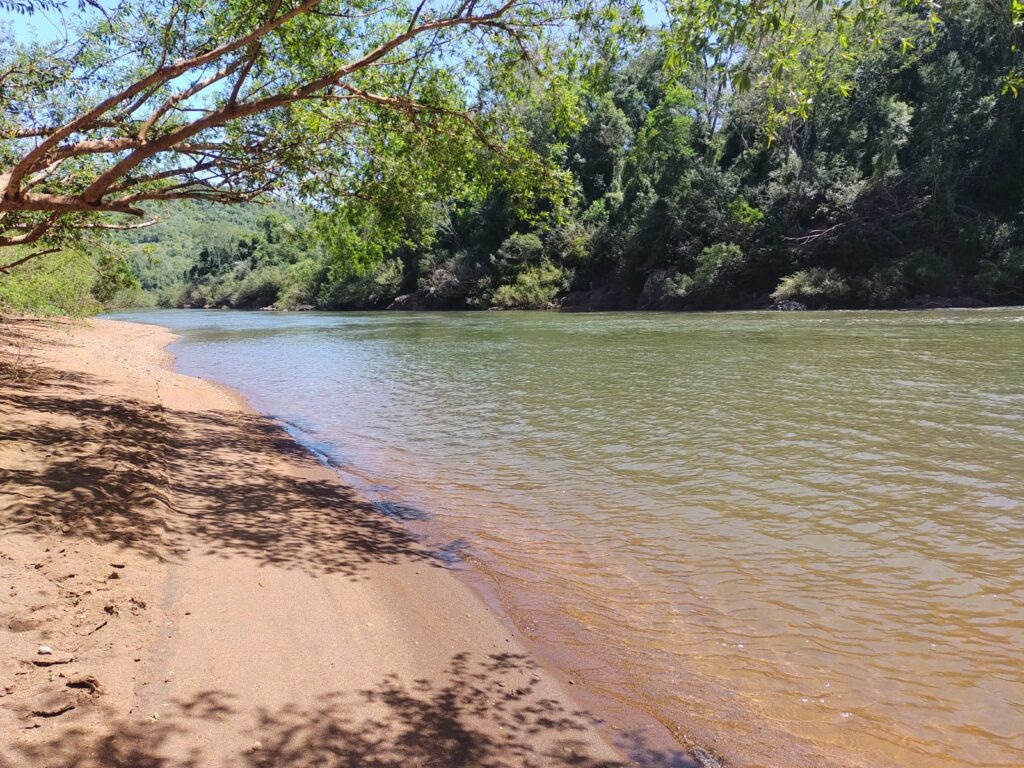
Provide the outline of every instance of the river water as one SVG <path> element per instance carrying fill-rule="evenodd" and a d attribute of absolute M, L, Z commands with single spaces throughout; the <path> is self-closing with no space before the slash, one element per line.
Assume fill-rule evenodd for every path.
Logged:
<path fill-rule="evenodd" d="M 229 384 L 325 455 L 388 511 L 424 530 L 450 555 L 471 563 L 523 635 L 557 652 L 560 663 L 592 693 L 657 718 L 680 739 L 694 738 L 741 765 L 941 768 L 1024 766 L 1024 309 L 903 313 L 563 314 L 546 313 L 302 314 L 181 311 L 133 313 L 126 318 L 165 325 L 183 336 L 173 347 L 180 371 Z"/>

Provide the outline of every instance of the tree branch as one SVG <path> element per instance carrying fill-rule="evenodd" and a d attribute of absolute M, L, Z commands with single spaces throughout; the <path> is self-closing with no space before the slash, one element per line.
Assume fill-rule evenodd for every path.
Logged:
<path fill-rule="evenodd" d="M 52 213 L 26 234 L 0 240 L 0 246 L 28 242 L 43 235 L 64 215 L 80 213 L 118 213 L 141 217 L 145 213 L 134 204 L 146 200 L 200 199 L 233 202 L 249 200 L 278 183 L 284 172 L 276 163 L 300 145 L 260 136 L 259 131 L 246 127 L 251 144 L 243 148 L 225 139 L 224 126 L 298 102 L 318 99 L 357 100 L 409 115 L 432 114 L 464 121 L 489 149 L 500 151 L 468 112 L 418 102 L 410 98 L 376 93 L 360 88 L 349 79 L 361 71 L 394 62 L 393 52 L 420 36 L 462 27 L 468 35 L 473 29 L 490 28 L 520 39 L 521 27 L 502 18 L 519 0 L 505 0 L 488 11 L 478 11 L 477 0 L 464 0 L 443 18 L 424 16 L 427 0 L 418 3 L 404 29 L 352 61 L 285 91 L 274 76 L 240 100 L 243 85 L 260 58 L 266 36 L 296 17 L 316 12 L 322 0 L 296 0 L 293 8 L 278 16 L 282 0 L 273 0 L 265 21 L 240 37 L 167 64 L 171 43 L 165 30 L 162 59 L 154 70 L 64 124 L 51 128 L 16 128 L 14 138 L 43 138 L 36 146 L 28 150 L 0 180 L 0 218 L 11 213 L 42 211 Z M 189 114 L 156 132 L 156 127 L 171 111 L 180 112 L 191 98 L 234 74 L 234 83 L 218 90 L 222 102 L 205 101 L 200 115 Z M 191 72 L 201 79 L 165 98 L 137 127 L 130 117 L 181 75 Z M 54 181 L 50 177 L 63 161 L 97 155 L 112 155 L 105 169 L 95 160 L 98 170 L 86 160 L 76 161 Z M 167 168 L 167 162 L 152 162 L 137 176 L 133 172 L 152 158 L 165 158 L 172 153 L 190 156 L 194 164 Z M 139 228 L 149 223 L 133 225 L 69 226 L 73 229 Z M 120 136 L 88 134 L 103 128 L 119 128 Z M 49 191 L 74 181 L 73 192 L 59 194 Z M 203 77 L 220 62 L 220 69 Z M 180 23 L 187 28 L 188 13 Z M 356 119 L 341 124 L 360 125 Z M 172 21 L 180 6 L 175 3 Z M 105 201 L 107 195 L 121 195 Z"/>
<path fill-rule="evenodd" d="M 227 104 L 218 110 L 157 139 L 147 142 L 100 175 L 86 188 L 81 197 L 88 204 L 96 205 L 114 182 L 153 155 L 163 152 L 209 128 L 218 127 L 235 120 L 269 111 L 284 105 L 309 98 L 327 87 L 340 84 L 342 79 L 381 60 L 391 52 L 415 37 L 435 30 L 461 26 L 489 26 L 501 17 L 518 0 L 508 0 L 492 13 L 476 16 L 453 16 L 425 23 L 392 38 L 358 59 L 333 72 L 316 79 L 288 93 L 279 94 L 243 104 Z"/>
<path fill-rule="evenodd" d="M 73 225 L 73 229 L 88 230 L 107 230 L 120 231 L 135 230 L 149 227 L 159 223 L 161 217 L 155 217 L 147 221 L 131 224 L 115 224 L 98 222 L 94 223 L 86 223 Z"/>
<path fill-rule="evenodd" d="M 0 236 L 0 246 L 12 246 L 32 243 L 40 239 L 46 232 L 50 230 L 60 217 L 60 213 L 55 212 L 32 227 L 26 234 L 10 237 Z"/>
<path fill-rule="evenodd" d="M 210 63 L 265 36 L 275 29 L 318 5 L 323 0 L 305 0 L 293 9 L 262 25 L 243 37 L 217 47 L 209 51 L 162 68 L 102 101 L 96 106 L 57 129 L 21 160 L 12 170 L 6 180 L 3 197 L 7 199 L 18 198 L 22 179 L 59 143 L 77 131 L 92 127 L 97 120 L 118 104 L 134 97 L 152 87 L 166 83 L 183 74 L 205 64 Z"/>
<path fill-rule="evenodd" d="M 0 273 L 7 274 L 12 269 L 40 256 L 46 255 L 57 252 L 61 250 L 59 247 L 52 247 L 28 255 L 5 265 L 0 266 Z"/>

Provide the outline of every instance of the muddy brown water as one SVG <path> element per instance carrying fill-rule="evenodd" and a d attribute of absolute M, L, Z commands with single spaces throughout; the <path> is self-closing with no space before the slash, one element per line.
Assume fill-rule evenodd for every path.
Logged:
<path fill-rule="evenodd" d="M 1024 766 L 1024 309 L 898 313 L 560 314 L 545 313 L 397 314 L 145 312 L 124 317 L 166 326 L 183 336 L 174 346 L 179 370 L 234 386 L 377 499 L 383 510 L 427 532 L 451 558 L 472 559 L 523 634 L 561 652 L 590 691 L 653 715 L 675 734 L 705 743 L 738 764 L 940 768 Z"/>

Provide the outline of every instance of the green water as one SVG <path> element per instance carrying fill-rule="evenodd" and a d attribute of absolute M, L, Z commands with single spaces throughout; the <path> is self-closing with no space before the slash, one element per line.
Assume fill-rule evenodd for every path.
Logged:
<path fill-rule="evenodd" d="M 741 764 L 860 766 L 1021 766 L 1024 754 L 1024 310 L 907 313 L 753 313 L 690 315 L 495 313 L 463 314 L 310 314 L 155 312 L 130 317 L 167 326 L 184 336 L 174 347 L 181 370 L 233 385 L 342 467 L 345 475 L 478 570 L 522 632 L 553 652 L 587 690 L 654 716 L 677 735 L 689 734 Z"/>

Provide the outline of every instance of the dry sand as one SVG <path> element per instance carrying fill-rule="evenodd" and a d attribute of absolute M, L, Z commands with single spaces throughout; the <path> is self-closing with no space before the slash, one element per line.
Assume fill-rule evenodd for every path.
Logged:
<path fill-rule="evenodd" d="M 59 325 L 7 320 L 0 323 L 0 728 L 0 767 L 92 766 L 141 768 L 398 766 L 610 766 L 620 758 L 571 699 L 559 675 L 539 666 L 496 616 L 401 528 L 371 508 L 274 425 L 224 389 L 171 372 L 165 346 L 174 336 L 156 327 L 109 321 Z"/>

